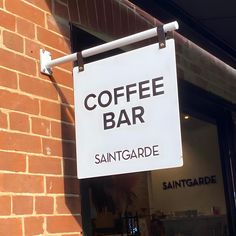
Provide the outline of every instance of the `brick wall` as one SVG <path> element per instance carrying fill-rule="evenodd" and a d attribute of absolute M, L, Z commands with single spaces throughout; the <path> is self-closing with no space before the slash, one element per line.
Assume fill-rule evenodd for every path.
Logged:
<path fill-rule="evenodd" d="M 73 100 L 71 69 L 71 64 L 66 64 L 56 69 L 54 77 L 50 78 L 39 73 L 39 49 L 44 48 L 51 51 L 54 57 L 70 54 L 69 30 L 68 21 L 69 21 L 67 1 L 56 1 L 30 0 L 24 1 L 0 0 L 0 7 L 0 109 L 0 235 L 81 235 L 81 210 L 80 203 L 79 182 L 76 178 L 75 156 Z"/>
<path fill-rule="evenodd" d="M 44 48 L 52 53 L 53 59 L 70 53 L 69 21 L 104 39 L 112 39 L 147 29 L 159 23 L 156 19 L 147 14 L 126 0 L 120 1 L 110 0 L 0 0 L 0 153 L 0 235 L 81 235 L 81 219 L 79 182 L 76 178 L 75 143 L 73 102 L 72 69 L 72 64 L 68 63 L 54 69 L 52 78 L 39 74 L 39 49 Z M 236 79 L 235 71 L 182 37 L 176 34 L 177 44 L 177 54 L 179 78 L 188 80 L 231 101 L 236 101 Z"/>

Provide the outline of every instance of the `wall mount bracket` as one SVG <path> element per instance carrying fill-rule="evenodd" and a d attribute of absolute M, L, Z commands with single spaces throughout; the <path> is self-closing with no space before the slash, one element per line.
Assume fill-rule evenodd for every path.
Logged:
<path fill-rule="evenodd" d="M 161 49 L 166 47 L 166 41 L 165 32 L 163 28 L 163 26 L 157 26 L 157 36 L 159 44 L 159 48 Z"/>
<path fill-rule="evenodd" d="M 176 30 L 180 27 L 176 21 L 170 23 L 162 25 L 161 27 L 157 27 L 138 33 L 119 39 L 88 49 L 82 51 L 77 53 L 75 53 L 68 55 L 55 59 L 52 60 L 51 55 L 51 53 L 43 49 L 40 49 L 40 72 L 47 75 L 52 75 L 52 67 L 71 61 L 75 61 L 79 59 L 79 63 L 81 64 L 83 60 L 81 59 L 85 58 L 104 52 L 117 48 L 118 48 L 134 43 L 153 37 L 157 36 L 159 41 L 159 48 L 163 48 L 162 46 L 166 47 L 165 46 L 165 33 Z M 84 66 L 82 66 L 80 72 L 84 71 Z"/>

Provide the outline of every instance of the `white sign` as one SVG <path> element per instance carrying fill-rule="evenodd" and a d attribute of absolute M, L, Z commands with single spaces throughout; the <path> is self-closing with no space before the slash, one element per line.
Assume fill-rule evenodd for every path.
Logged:
<path fill-rule="evenodd" d="M 75 104 L 76 134 L 77 162 L 78 179 L 143 171 L 183 166 L 181 140 L 176 68 L 174 40 L 170 39 L 166 41 L 166 48 L 160 50 L 158 44 L 152 45 L 94 62 L 86 64 L 84 71 L 78 73 L 78 67 L 75 67 L 73 71 L 74 82 Z"/>

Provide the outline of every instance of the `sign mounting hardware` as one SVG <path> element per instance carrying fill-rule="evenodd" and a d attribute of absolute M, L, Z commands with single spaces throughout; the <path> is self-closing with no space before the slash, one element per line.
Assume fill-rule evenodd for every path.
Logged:
<path fill-rule="evenodd" d="M 79 73 L 80 72 L 84 71 L 84 64 L 82 54 L 81 52 L 77 52 L 77 60 L 79 69 Z"/>
<path fill-rule="evenodd" d="M 165 30 L 164 32 L 163 26 L 157 26 L 157 36 L 159 44 L 159 48 L 161 49 L 166 47 L 165 34 Z"/>
<path fill-rule="evenodd" d="M 163 40 L 165 37 L 165 33 L 175 30 L 179 28 L 177 21 L 175 21 L 170 23 L 162 25 L 163 30 L 157 27 L 138 33 L 119 39 L 88 49 L 84 50 L 80 52 L 82 58 L 86 58 L 97 54 L 128 45 L 134 43 L 153 37 L 158 36 L 158 39 L 161 40 L 159 45 L 160 49 L 165 47 L 165 39 Z M 78 60 L 78 52 L 68 55 L 55 59 L 52 60 L 51 55 L 51 53 L 43 49 L 40 49 L 40 72 L 47 75 L 52 75 L 52 67 L 68 62 Z"/>

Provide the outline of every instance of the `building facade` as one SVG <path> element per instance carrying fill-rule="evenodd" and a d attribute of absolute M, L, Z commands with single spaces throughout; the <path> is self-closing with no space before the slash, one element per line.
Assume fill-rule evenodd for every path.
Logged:
<path fill-rule="evenodd" d="M 154 27 L 160 23 L 157 19 L 151 16 L 127 0 L 15 0 L 0 0 L 0 103 L 0 235 L 82 235 L 90 235 L 92 229 L 88 222 L 90 213 L 84 209 L 84 214 L 81 214 L 81 208 L 86 208 L 87 201 L 81 203 L 81 198 L 89 198 L 89 192 L 85 184 L 77 179 L 76 166 L 74 103 L 72 72 L 73 64 L 69 63 L 63 64 L 53 69 L 53 75 L 49 77 L 40 73 L 39 58 L 40 49 L 51 51 L 53 59 L 69 54 L 74 50 L 89 47 L 100 41 L 106 42 Z M 175 32 L 177 68 L 178 79 L 180 83 L 181 112 L 189 114 L 203 113 L 215 120 L 219 137 L 225 139 L 214 145 L 220 145 L 219 151 L 220 159 L 219 169 L 222 169 L 222 192 L 226 202 L 223 212 L 228 222 L 225 231 L 225 235 L 235 232 L 236 218 L 234 195 L 235 154 L 233 139 L 233 119 L 236 119 L 235 111 L 236 93 L 236 71 L 232 68 L 177 33 Z M 142 201 L 148 210 L 145 214 L 150 215 L 151 208 L 159 209 L 158 204 L 147 194 L 159 183 L 149 182 L 148 189 L 144 182 L 152 180 L 160 173 L 154 173 L 141 175 L 137 192 L 143 196 Z M 136 44 L 137 48 L 148 42 Z M 154 197 L 161 196 L 153 190 Z M 212 170 L 211 175 L 215 175 L 216 170 Z M 121 186 L 118 180 L 115 186 Z M 206 105 L 199 106 L 199 101 Z M 210 151 L 207 156 L 213 155 Z"/>

